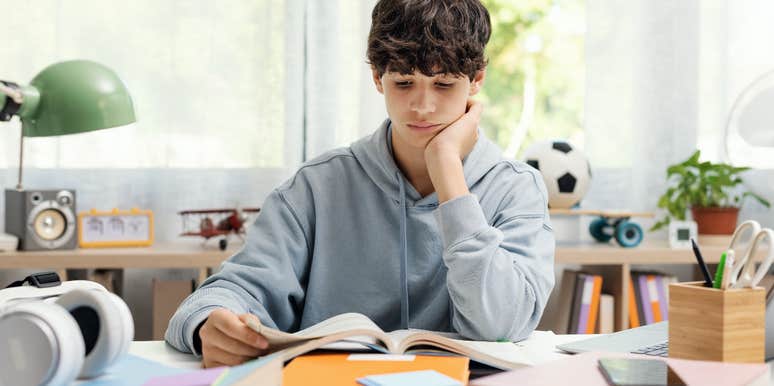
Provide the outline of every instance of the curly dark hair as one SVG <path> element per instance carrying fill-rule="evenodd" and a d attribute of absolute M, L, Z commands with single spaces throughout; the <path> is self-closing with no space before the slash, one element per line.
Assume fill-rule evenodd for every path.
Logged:
<path fill-rule="evenodd" d="M 483 53 L 491 33 L 491 24 L 488 10 L 477 0 L 380 0 L 373 9 L 371 30 L 368 39 L 367 59 L 381 77 L 387 71 L 411 74 L 418 70 L 427 77 L 439 73 L 468 76 L 472 80 L 477 72 L 485 68 L 488 63 Z"/>

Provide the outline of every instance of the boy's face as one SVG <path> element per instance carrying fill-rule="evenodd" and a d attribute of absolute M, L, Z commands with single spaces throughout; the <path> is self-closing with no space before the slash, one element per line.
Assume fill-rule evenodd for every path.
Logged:
<path fill-rule="evenodd" d="M 377 90 L 384 95 L 388 114 L 392 122 L 393 136 L 394 140 L 417 149 L 424 149 L 427 145 L 437 134 L 459 118 L 465 113 L 468 98 L 478 93 L 485 77 L 485 70 L 479 71 L 472 81 L 466 76 L 456 76 L 445 74 L 437 74 L 433 76 L 427 76 L 418 71 L 406 76 L 396 72 L 385 72 L 380 78 L 373 68 L 373 77 Z"/>

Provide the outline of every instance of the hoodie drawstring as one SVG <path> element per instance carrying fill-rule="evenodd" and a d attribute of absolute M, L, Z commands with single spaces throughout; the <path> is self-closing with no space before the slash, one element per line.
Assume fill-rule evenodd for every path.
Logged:
<path fill-rule="evenodd" d="M 398 180 L 399 188 L 401 216 L 400 215 L 401 220 L 400 224 L 402 241 L 402 251 L 400 264 L 401 266 L 401 291 L 402 295 L 401 300 L 401 325 L 403 329 L 409 329 L 409 296 L 408 289 L 407 266 L 407 209 L 405 197 L 405 188 L 403 179 L 401 176 L 399 171 L 396 175 Z"/>

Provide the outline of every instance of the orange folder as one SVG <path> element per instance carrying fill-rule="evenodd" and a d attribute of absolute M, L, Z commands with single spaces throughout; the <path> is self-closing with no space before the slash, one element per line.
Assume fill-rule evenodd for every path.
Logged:
<path fill-rule="evenodd" d="M 596 320 L 598 316 L 599 310 L 599 305 L 601 293 L 602 277 L 595 275 L 593 282 L 593 288 L 588 323 L 586 329 L 586 334 L 593 334 L 597 325 Z"/>
<path fill-rule="evenodd" d="M 654 323 L 662 321 L 660 301 L 657 290 L 656 285 L 656 280 L 654 275 L 647 275 L 646 278 L 647 285 L 648 287 L 649 297 L 651 304 L 653 315 L 653 319 Z"/>
<path fill-rule="evenodd" d="M 434 370 L 460 381 L 463 385 L 467 383 L 469 375 L 469 358 L 459 356 L 422 356 L 418 355 L 411 361 L 373 360 L 349 360 L 350 353 L 316 353 L 296 357 L 283 369 L 283 386 L 334 385 L 346 385 L 359 386 L 356 379 L 366 376 L 371 375 L 424 370 Z"/>

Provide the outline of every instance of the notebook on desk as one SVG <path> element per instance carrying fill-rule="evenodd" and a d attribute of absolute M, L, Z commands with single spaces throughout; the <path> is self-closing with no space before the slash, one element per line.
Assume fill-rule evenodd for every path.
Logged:
<path fill-rule="evenodd" d="M 294 359 L 285 368 L 283 372 L 283 386 L 317 385 L 321 386 L 332 385 L 358 386 L 357 379 L 371 375 L 405 372 L 432 369 L 457 381 L 461 384 L 467 384 L 469 374 L 468 369 L 469 359 L 464 357 L 404 355 L 363 354 L 327 353 L 318 353 L 301 356 Z"/>

